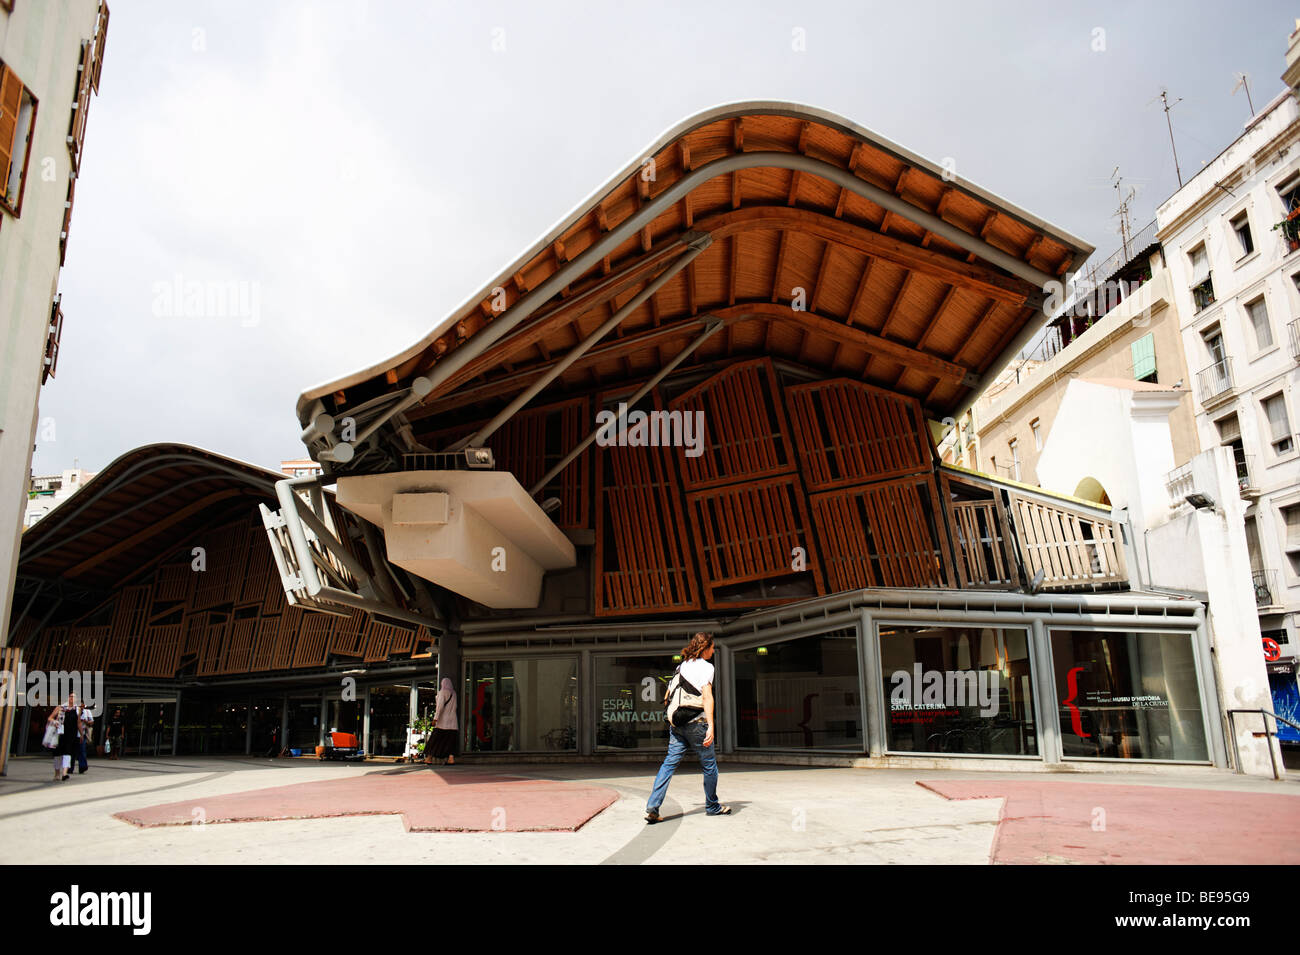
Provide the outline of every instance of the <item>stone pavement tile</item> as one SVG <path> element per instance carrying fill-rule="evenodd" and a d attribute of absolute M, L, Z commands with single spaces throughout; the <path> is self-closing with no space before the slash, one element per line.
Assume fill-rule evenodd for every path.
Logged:
<path fill-rule="evenodd" d="M 305 782 L 221 795 L 196 796 L 186 800 L 113 813 L 116 817 L 141 827 L 189 825 L 198 820 L 205 824 L 389 814 L 401 814 L 408 832 L 439 831 L 499 831 L 576 830 L 618 798 L 616 792 L 608 787 L 516 777 L 493 772 L 458 769 L 441 772 L 426 771 L 376 772 L 354 777 Z"/>
<path fill-rule="evenodd" d="M 918 780 L 916 784 L 950 800 L 1001 798 L 1005 800 L 992 850 L 992 862 L 1009 864 L 1300 864 L 1300 844 L 1277 834 L 1294 832 L 1300 824 L 1300 798 L 1287 794 L 1070 781 L 989 779 L 985 780 Z"/>

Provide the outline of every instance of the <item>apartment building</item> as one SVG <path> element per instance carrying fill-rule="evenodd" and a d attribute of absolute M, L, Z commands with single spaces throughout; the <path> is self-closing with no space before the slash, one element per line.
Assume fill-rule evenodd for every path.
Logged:
<path fill-rule="evenodd" d="M 1158 208 L 1159 238 L 1164 247 L 1190 378 L 1197 437 L 1205 447 L 1231 447 L 1241 492 L 1246 501 L 1245 528 L 1260 628 L 1270 654 L 1290 663 L 1293 682 L 1297 642 L 1296 612 L 1300 609 L 1300 440 L 1296 436 L 1300 404 L 1300 155 L 1300 109 L 1291 89 L 1286 89 L 1249 121 L 1242 135 Z M 1280 644 L 1280 651 L 1269 648 L 1269 638 Z"/>
<path fill-rule="evenodd" d="M 24 530 L 34 524 L 82 488 L 96 474 L 79 468 L 64 469 L 60 474 L 33 477 L 24 516 Z"/>
<path fill-rule="evenodd" d="M 1119 250 L 1079 277 L 1075 293 L 1052 318 L 1033 354 L 1038 357 L 1017 360 L 980 398 L 973 408 L 978 427 L 978 470 L 1031 485 L 1041 484 L 1037 465 L 1071 380 L 1098 382 L 1145 382 L 1187 391 L 1170 416 L 1176 464 L 1184 464 L 1200 450 L 1181 339 L 1181 328 L 1171 282 L 1153 222 L 1133 235 Z M 1054 489 L 1103 504 L 1110 503 L 1105 487 L 1090 485 Z"/>
<path fill-rule="evenodd" d="M 30 464 L 38 421 L 39 388 L 56 372 L 63 317 L 59 292 L 59 274 L 66 255 L 76 181 L 83 157 L 88 111 L 100 81 L 110 11 L 100 0 L 65 0 L 56 4 L 29 0 L 0 0 L 0 326 L 6 333 L 0 340 L 0 620 L 8 620 L 29 483 Z"/>

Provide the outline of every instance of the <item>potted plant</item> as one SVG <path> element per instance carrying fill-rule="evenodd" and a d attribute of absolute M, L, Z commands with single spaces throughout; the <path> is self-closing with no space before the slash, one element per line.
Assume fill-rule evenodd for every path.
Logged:
<path fill-rule="evenodd" d="M 1300 249 L 1300 206 L 1289 212 L 1285 218 L 1272 226 L 1273 230 L 1280 230 L 1287 242 L 1288 252 Z"/>

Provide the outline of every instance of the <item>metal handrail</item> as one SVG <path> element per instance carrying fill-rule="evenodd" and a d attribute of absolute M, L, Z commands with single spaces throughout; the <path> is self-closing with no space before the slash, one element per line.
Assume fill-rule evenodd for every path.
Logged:
<path fill-rule="evenodd" d="M 1199 396 L 1202 403 L 1229 392 L 1234 388 L 1232 362 L 1230 358 L 1225 357 L 1197 372 L 1197 381 Z"/>
<path fill-rule="evenodd" d="M 1274 780 L 1280 779 L 1273 750 L 1272 739 L 1276 734 L 1276 730 L 1269 730 L 1268 726 L 1267 717 L 1271 715 L 1276 722 L 1282 722 L 1300 731 L 1300 724 L 1279 716 L 1271 711 L 1263 708 L 1256 709 L 1230 709 L 1226 711 L 1228 716 L 1230 736 L 1232 740 L 1234 769 L 1236 774 L 1243 774 L 1241 767 L 1235 728 L 1234 716 L 1238 713 L 1257 713 L 1262 716 L 1273 775 Z"/>

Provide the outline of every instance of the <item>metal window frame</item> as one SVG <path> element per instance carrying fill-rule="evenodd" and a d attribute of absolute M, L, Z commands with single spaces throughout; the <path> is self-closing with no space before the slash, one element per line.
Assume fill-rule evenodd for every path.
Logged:
<path fill-rule="evenodd" d="M 1155 764 L 1204 766 L 1227 766 L 1226 754 L 1222 763 L 1216 761 L 1216 750 L 1221 741 L 1216 738 L 1209 716 L 1210 709 L 1207 698 L 1206 662 L 1203 658 L 1201 644 L 1196 630 L 1183 627 L 1160 627 L 1140 626 L 1128 627 L 1114 623 L 1107 626 L 1089 626 L 1089 631 L 1102 632 L 1166 635 L 1182 634 L 1188 637 L 1192 645 L 1194 669 L 1197 677 L 1197 686 L 1208 757 L 1202 760 L 1149 758 L 1097 757 L 1065 756 L 1062 751 L 1060 763 L 1080 763 Z M 1046 674 L 1051 690 L 1053 702 L 1059 698 L 1059 687 L 1056 682 L 1054 666 L 1049 668 Z M 1045 627 L 1045 638 L 1050 659 L 1052 630 L 1077 629 L 1076 625 Z M 1213 709 L 1218 711 L 1217 700 Z"/>
<path fill-rule="evenodd" d="M 876 700 L 877 715 L 882 730 L 882 754 L 886 756 L 1022 760 L 1046 763 L 1043 723 L 1039 709 L 1039 677 L 1042 671 L 1033 631 L 1032 624 L 1009 622 L 1001 618 L 984 615 L 965 616 L 962 620 L 938 620 L 922 615 L 911 617 L 884 615 L 874 619 L 874 635 L 873 648 L 878 669 Z M 882 643 L 879 630 L 883 626 L 936 626 L 976 628 L 991 626 L 1004 630 L 1019 630 L 1025 633 L 1030 672 L 1031 701 L 1033 705 L 1035 739 L 1038 752 L 1034 754 L 948 753 L 923 751 L 890 749 L 885 728 L 888 724 L 889 711 L 885 700 Z"/>

